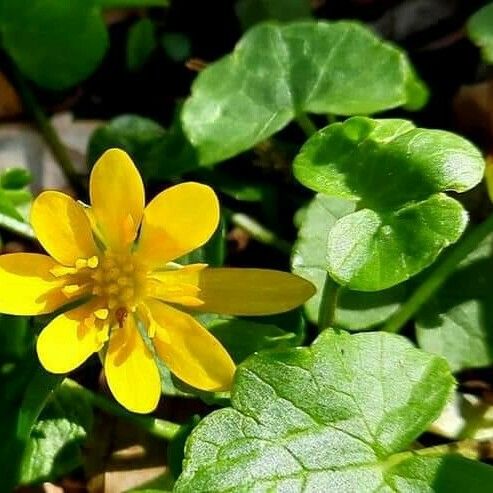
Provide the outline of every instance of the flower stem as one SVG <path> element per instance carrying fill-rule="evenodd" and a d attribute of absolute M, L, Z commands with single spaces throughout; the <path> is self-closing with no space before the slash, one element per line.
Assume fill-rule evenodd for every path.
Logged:
<path fill-rule="evenodd" d="M 318 130 L 316 126 L 310 118 L 304 113 L 299 113 L 295 118 L 295 120 L 301 129 L 303 130 L 307 137 L 310 137 L 318 131 Z"/>
<path fill-rule="evenodd" d="M 53 154 L 56 160 L 72 187 L 78 192 L 83 190 L 83 181 L 80 174 L 76 170 L 65 146 L 62 142 L 53 126 L 36 99 L 24 77 L 17 68 L 13 64 L 13 73 L 20 96 L 25 107 L 36 123 L 43 137 Z"/>
<path fill-rule="evenodd" d="M 166 440 L 171 440 L 178 434 L 182 427 L 181 425 L 168 421 L 143 415 L 138 415 L 127 411 L 116 403 L 101 394 L 95 393 L 71 379 L 67 378 L 63 381 L 62 386 L 66 387 L 78 393 L 92 405 L 97 408 L 112 415 L 123 418 L 148 432 L 153 435 Z"/>
<path fill-rule="evenodd" d="M 455 270 L 457 266 L 469 253 L 473 251 L 484 238 L 493 231 L 493 213 L 484 222 L 470 230 L 466 234 L 445 256 L 432 271 L 428 277 L 414 292 L 404 305 L 387 321 L 382 330 L 393 333 L 398 333 L 405 325 L 418 311 L 423 305 L 442 285 L 446 280 Z"/>
<path fill-rule="evenodd" d="M 30 225 L 26 223 L 2 213 L 0 213 L 0 227 L 12 232 L 27 239 L 34 240 L 35 236 L 33 231 Z"/>
<path fill-rule="evenodd" d="M 248 215 L 223 209 L 231 223 L 245 230 L 252 237 L 259 242 L 272 247 L 285 254 L 290 255 L 291 249 L 291 244 L 287 241 L 277 236 L 276 234 L 259 223 L 254 219 Z"/>
<path fill-rule="evenodd" d="M 326 275 L 319 307 L 318 320 L 318 327 L 320 332 L 329 327 L 333 324 L 335 318 L 335 314 L 340 286 L 332 279 L 327 272 Z"/>

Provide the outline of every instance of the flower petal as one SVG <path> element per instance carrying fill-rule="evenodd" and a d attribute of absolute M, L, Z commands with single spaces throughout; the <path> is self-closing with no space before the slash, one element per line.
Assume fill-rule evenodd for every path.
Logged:
<path fill-rule="evenodd" d="M 109 387 L 117 401 L 123 406 L 131 411 L 138 413 L 148 413 L 153 411 L 157 406 L 161 393 L 161 386 L 159 373 L 152 355 L 138 331 L 133 315 L 128 315 L 122 328 L 117 327 L 113 329 L 104 363 L 105 373 Z"/>
<path fill-rule="evenodd" d="M 119 149 L 108 149 L 99 159 L 94 166 L 90 178 L 90 193 L 92 212 L 97 222 L 98 228 L 104 236 L 105 242 L 115 251 L 124 249 L 130 245 L 135 238 L 141 221 L 145 202 L 144 187 L 140 174 L 127 153 Z"/>
<path fill-rule="evenodd" d="M 216 195 L 212 189 L 205 185 L 193 182 L 188 182 L 171 187 L 157 195 L 148 205 L 145 210 L 138 250 L 143 259 L 151 266 L 162 265 L 192 251 L 206 243 L 217 228 L 219 221 L 219 203 Z"/>
<path fill-rule="evenodd" d="M 315 287 L 308 281 L 298 276 L 286 272 L 262 269 L 224 268 L 206 268 L 198 273 L 198 286 L 200 290 L 198 297 L 205 303 L 194 308 L 203 312 L 237 315 L 266 315 L 280 313 L 293 309 L 307 301 L 315 292 Z"/>
<path fill-rule="evenodd" d="M 93 314 L 94 307 L 89 304 L 85 304 L 58 316 L 44 328 L 37 340 L 37 351 L 39 359 L 44 368 L 53 373 L 67 373 L 78 367 L 92 354 L 100 350 L 108 333 L 108 329 L 102 321 L 96 320 Z"/>
<path fill-rule="evenodd" d="M 209 391 L 229 390 L 235 370 L 235 365 L 228 353 L 218 341 L 191 316 L 155 300 L 148 299 L 146 303 L 156 328 L 155 334 L 152 340 L 157 353 L 166 364 L 172 373 L 188 384 L 196 388 Z"/>
<path fill-rule="evenodd" d="M 93 238 L 90 223 L 83 207 L 66 194 L 54 191 L 48 191 L 40 194 L 35 200 L 33 204 L 30 217 L 32 225 L 38 239 L 47 252 L 60 263 L 66 265 L 74 265 L 77 259 L 86 259 L 97 254 L 98 250 Z"/>
<path fill-rule="evenodd" d="M 55 277 L 49 272 L 54 268 L 60 265 L 47 255 L 28 253 L 15 253 L 0 256 L 0 313 L 6 313 L 16 315 L 36 315 L 51 312 L 68 302 L 62 292 L 63 280 Z"/>

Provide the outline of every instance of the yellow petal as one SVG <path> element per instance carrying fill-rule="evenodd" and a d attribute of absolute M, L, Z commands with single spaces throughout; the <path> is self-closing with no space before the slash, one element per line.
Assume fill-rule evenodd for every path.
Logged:
<path fill-rule="evenodd" d="M 228 353 L 214 337 L 191 316 L 155 300 L 147 299 L 147 304 L 150 314 L 156 325 L 155 335 L 152 340 L 157 353 L 166 364 L 172 373 L 188 384 L 196 388 L 209 391 L 229 390 L 235 370 L 235 365 Z"/>
<path fill-rule="evenodd" d="M 162 271 L 154 271 L 149 274 L 147 284 L 147 295 L 165 302 L 190 306 L 198 306 L 203 304 L 199 297 L 200 288 L 198 288 L 199 272 L 208 266 L 206 264 L 190 264 L 177 269 Z"/>
<path fill-rule="evenodd" d="M 145 209 L 138 250 L 143 259 L 151 266 L 161 265 L 188 253 L 206 243 L 217 228 L 219 220 L 219 205 L 217 197 L 212 189 L 208 186 L 192 182 L 187 182 L 169 188 L 155 197 Z"/>
<path fill-rule="evenodd" d="M 122 328 L 118 327 L 113 328 L 104 364 L 105 372 L 109 387 L 117 401 L 128 410 L 138 413 L 150 413 L 157 407 L 161 392 L 160 376 L 155 362 L 151 353 L 145 344 L 135 324 L 134 316 L 128 315 Z"/>
<path fill-rule="evenodd" d="M 67 302 L 67 298 L 62 293 L 63 280 L 52 275 L 50 271 L 60 265 L 47 255 L 28 253 L 15 253 L 0 256 L 0 313 L 6 313 L 16 315 L 35 315 L 52 312 Z"/>
<path fill-rule="evenodd" d="M 199 278 L 198 285 L 200 289 L 198 296 L 205 303 L 195 308 L 203 312 L 238 315 L 267 315 L 285 312 L 304 304 L 315 292 L 315 287 L 310 282 L 296 275 L 276 270 L 232 268 L 207 268 L 199 272 Z"/>
<path fill-rule="evenodd" d="M 86 259 L 97 254 L 98 250 L 94 241 L 89 220 L 84 211 L 83 207 L 66 194 L 54 191 L 48 191 L 40 194 L 33 203 L 30 217 L 32 225 L 38 239 L 47 252 L 60 263 L 66 265 L 74 265 L 78 259 Z"/>
<path fill-rule="evenodd" d="M 58 316 L 44 328 L 37 340 L 37 351 L 39 359 L 44 368 L 53 373 L 67 373 L 78 367 L 92 354 L 101 348 L 108 328 L 100 321 L 96 321 L 93 315 L 93 307 L 88 303 Z"/>
<path fill-rule="evenodd" d="M 90 178 L 90 193 L 92 212 L 106 243 L 115 251 L 125 249 L 135 239 L 143 213 L 145 200 L 143 183 L 139 173 L 129 156 L 123 151 L 119 149 L 108 149 L 99 159 L 94 166 Z"/>

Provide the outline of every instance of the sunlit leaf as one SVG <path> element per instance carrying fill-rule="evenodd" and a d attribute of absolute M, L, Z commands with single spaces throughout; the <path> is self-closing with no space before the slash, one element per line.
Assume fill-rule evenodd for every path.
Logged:
<path fill-rule="evenodd" d="M 33 428 L 24 453 L 21 474 L 21 483 L 30 483 L 56 479 L 70 472 L 83 464 L 83 456 L 81 446 L 85 440 L 92 425 L 92 407 L 80 394 L 66 387 L 61 386 L 53 393 Z"/>
<path fill-rule="evenodd" d="M 326 268 L 327 262 L 326 258 L 327 242 L 329 234 L 336 221 L 355 210 L 355 203 L 348 200 L 317 194 L 315 198 L 310 202 L 303 214 L 297 240 L 294 246 L 291 262 L 293 272 L 311 281 L 317 288 L 317 292 L 305 305 L 307 317 L 317 325 L 323 288 L 327 272 Z M 351 330 L 358 330 L 370 328 L 383 322 L 400 307 L 401 302 L 405 300 L 407 293 L 407 287 L 402 284 L 392 288 L 375 292 L 367 292 L 353 291 L 343 287 L 339 292 L 334 325 Z"/>
<path fill-rule="evenodd" d="M 473 491 L 493 478 L 493 468 L 455 456 L 428 456 L 421 452 L 408 450 L 412 443 L 438 415 L 450 396 L 453 386 L 453 379 L 444 359 L 417 350 L 403 337 L 382 333 L 349 335 L 343 332 L 324 331 L 311 347 L 261 353 L 247 360 L 238 368 L 232 393 L 232 407 L 214 412 L 201 421 L 187 442 L 184 470 L 175 487 L 177 492 L 276 491 L 300 492 L 305 491 L 343 492 L 412 491 L 458 492 L 468 487 Z"/>
<path fill-rule="evenodd" d="M 250 148 L 283 128 L 300 113 L 309 113 L 346 115 L 372 113 L 404 105 L 417 108 L 423 105 L 426 99 L 426 90 L 415 74 L 405 54 L 393 46 L 382 41 L 371 32 L 358 24 L 347 22 L 328 23 L 307 21 L 282 25 L 271 23 L 254 26 L 238 43 L 233 53 L 210 65 L 200 73 L 192 87 L 192 95 L 185 103 L 182 117 L 185 131 L 198 152 L 201 164 L 212 164 L 226 159 Z"/>
<path fill-rule="evenodd" d="M 467 214 L 459 202 L 441 192 L 448 191 L 463 192 L 475 186 L 483 177 L 484 161 L 479 151 L 465 139 L 445 131 L 416 128 L 411 122 L 404 120 L 374 120 L 362 117 L 353 117 L 342 123 L 333 124 L 318 132 L 303 146 L 294 163 L 295 176 L 304 185 L 319 192 L 355 203 L 355 211 L 336 221 L 329 233 L 327 243 L 327 270 L 336 281 L 353 289 L 365 291 L 381 290 L 399 283 L 418 273 L 433 262 L 441 251 L 460 237 L 467 223 Z"/>

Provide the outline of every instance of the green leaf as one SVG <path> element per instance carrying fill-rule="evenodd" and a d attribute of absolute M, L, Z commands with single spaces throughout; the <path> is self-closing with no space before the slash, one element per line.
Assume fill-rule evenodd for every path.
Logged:
<path fill-rule="evenodd" d="M 492 245 L 493 237 L 491 234 L 464 260 L 436 294 L 420 311 L 416 323 L 418 343 L 425 350 L 445 357 L 454 371 L 470 368 L 489 366 L 493 363 L 493 315 L 490 308 L 493 304 L 493 292 L 491 288 L 493 281 Z"/>
<path fill-rule="evenodd" d="M 177 118 L 168 131 L 153 120 L 135 115 L 122 115 L 112 120 L 94 131 L 89 141 L 87 157 L 88 162 L 91 167 L 104 151 L 113 147 L 119 147 L 129 153 L 145 180 L 162 180 L 176 176 L 195 169 L 198 165 L 194 150 L 184 136 L 178 119 Z"/>
<path fill-rule="evenodd" d="M 0 186 L 4 189 L 15 190 L 22 189 L 31 183 L 31 173 L 27 169 L 21 168 L 9 168 L 0 173 Z"/>
<path fill-rule="evenodd" d="M 92 425 L 93 417 L 91 404 L 77 392 L 70 388 L 61 386 L 51 396 L 38 421 L 34 426 L 24 454 L 21 471 L 21 482 L 25 484 L 57 479 L 83 464 L 83 457 L 81 447 Z"/>
<path fill-rule="evenodd" d="M 139 69 L 148 59 L 157 46 L 157 43 L 154 23 L 149 18 L 143 18 L 134 23 L 130 28 L 128 33 L 126 57 L 127 65 L 128 69 L 134 71 Z"/>
<path fill-rule="evenodd" d="M 212 164 L 226 159 L 250 148 L 282 129 L 300 113 L 307 113 L 347 115 L 376 112 L 404 105 L 419 107 L 426 101 L 426 90 L 415 74 L 405 54 L 392 45 L 383 42 L 370 31 L 356 23 L 346 22 L 331 23 L 306 21 L 281 25 L 272 23 L 255 26 L 238 43 L 233 53 L 210 65 L 199 74 L 192 87 L 192 94 L 185 103 L 182 116 L 185 131 L 198 152 L 201 164 Z"/>
<path fill-rule="evenodd" d="M 2 424 L 0 428 L 0 462 L 2 466 L 2 473 L 0 477 L 0 491 L 10 492 L 20 481 L 22 458 L 33 427 L 51 392 L 61 382 L 62 376 L 49 374 L 41 368 L 33 351 L 27 352 L 23 359 L 15 364 L 2 362 L 0 366 L 0 395 L 2 395 L 2 406 L 0 410 L 0 420 Z"/>
<path fill-rule="evenodd" d="M 271 20 L 275 20 L 283 22 L 309 18 L 311 17 L 311 12 L 309 0 L 238 0 L 235 6 L 236 13 L 244 30 L 262 21 Z"/>
<path fill-rule="evenodd" d="M 237 318 L 217 318 L 207 325 L 208 330 L 221 342 L 236 363 L 241 362 L 254 353 L 265 349 L 284 348 L 293 346 L 296 341 L 296 334 L 293 332 L 287 332 L 272 324 L 259 323 Z"/>
<path fill-rule="evenodd" d="M 291 260 L 292 272 L 316 284 L 317 292 L 305 305 L 306 313 L 310 321 L 317 325 L 322 292 L 326 276 L 326 253 L 328 236 L 336 221 L 355 211 L 355 203 L 348 200 L 317 194 L 304 211 Z M 382 323 L 399 308 L 401 303 L 407 298 L 407 285 L 401 284 L 392 288 L 376 292 L 362 292 L 354 291 L 344 288 L 340 288 L 334 322 L 335 326 L 351 330 L 367 329 Z"/>
<path fill-rule="evenodd" d="M 3 0 L 0 5 L 0 31 L 2 38 L 2 45 L 24 74 L 43 87 L 56 90 L 68 88 L 89 76 L 99 64 L 108 47 L 108 34 L 100 10 L 99 3 L 95 0 L 74 0 L 58 2 L 51 0 Z"/>
<path fill-rule="evenodd" d="M 29 319 L 26 317 L 13 316 L 0 314 L 0 366 L 22 360 L 27 354 L 31 347 L 32 341 L 32 331 L 29 325 Z"/>
<path fill-rule="evenodd" d="M 175 33 L 169 32 L 162 35 L 161 40 L 161 44 L 167 56 L 176 62 L 182 62 L 190 57 L 191 51 L 191 43 L 189 38 L 185 35 L 181 33 Z"/>
<path fill-rule="evenodd" d="M 444 492 L 454 491 L 455 481 L 467 481 L 463 476 L 476 470 L 488 478 L 492 477 L 492 468 L 461 459 L 424 456 L 418 451 L 407 451 L 415 439 L 436 419 L 452 392 L 453 380 L 445 360 L 416 349 L 405 338 L 385 333 L 364 333 L 353 335 L 329 330 L 322 333 L 311 347 L 265 352 L 255 355 L 238 367 L 231 396 L 232 407 L 214 412 L 203 419 L 192 433 L 186 445 L 184 470 L 175 487 L 176 492 L 277 491 L 369 492 L 376 491 L 440 491 L 432 488 L 438 483 Z M 455 474 L 449 479 L 442 474 L 450 460 L 458 466 Z"/>
<path fill-rule="evenodd" d="M 416 128 L 411 122 L 404 120 L 374 120 L 363 117 L 353 117 L 342 123 L 333 124 L 318 132 L 305 143 L 294 162 L 294 174 L 302 184 L 316 191 L 355 203 L 355 211 L 336 221 L 329 232 L 326 252 L 327 258 L 326 267 L 331 276 L 342 285 L 361 291 L 375 291 L 391 287 L 415 275 L 433 262 L 441 251 L 460 237 L 467 223 L 467 214 L 459 202 L 441 192 L 448 191 L 465 192 L 481 181 L 484 169 L 484 161 L 479 151 L 465 139 L 445 131 Z"/>
<path fill-rule="evenodd" d="M 474 14 L 469 20 L 467 26 L 468 34 L 472 41 L 480 47 L 482 56 L 485 61 L 489 63 L 493 63 L 493 3 L 489 3 Z"/>

